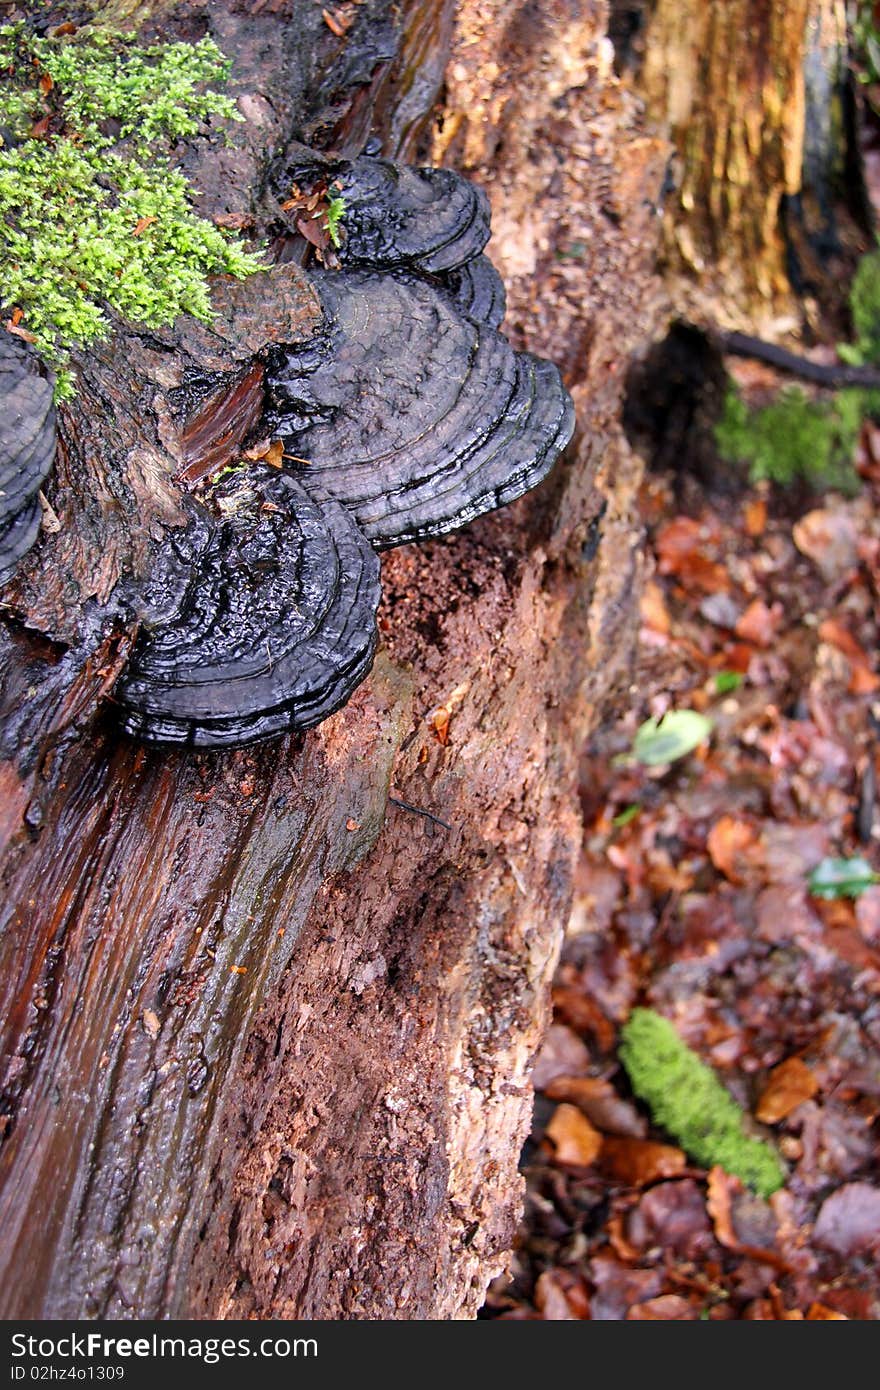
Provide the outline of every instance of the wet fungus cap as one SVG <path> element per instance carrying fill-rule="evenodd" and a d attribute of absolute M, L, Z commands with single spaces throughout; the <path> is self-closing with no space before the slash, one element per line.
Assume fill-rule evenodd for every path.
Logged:
<path fill-rule="evenodd" d="M 465 265 L 444 275 L 438 282 L 461 311 L 475 322 L 490 328 L 499 328 L 506 314 L 506 291 L 500 275 L 486 255 L 480 255 Z"/>
<path fill-rule="evenodd" d="M 42 373 L 40 362 L 25 342 L 4 330 L 0 335 L 0 397 L 4 405 L 0 422 L 0 585 L 10 578 L 17 564 L 35 542 L 39 530 L 41 513 L 37 493 L 51 470 L 56 448 L 56 422 L 51 383 Z"/>
<path fill-rule="evenodd" d="M 489 240 L 491 211 L 486 193 L 451 169 L 409 167 L 386 160 L 363 156 L 343 165 L 333 181 L 344 199 L 344 235 L 339 255 L 343 265 L 417 266 L 422 270 L 437 275 L 458 268 L 478 256 Z"/>
<path fill-rule="evenodd" d="M 300 349 L 275 349 L 268 357 L 266 374 L 270 429 L 288 440 L 289 453 L 308 461 L 299 477 L 315 500 L 336 499 L 350 508 L 366 536 L 380 549 L 449 532 L 527 492 L 545 476 L 574 432 L 573 407 L 555 366 L 513 348 L 497 330 L 463 315 L 454 298 L 429 281 L 411 274 L 363 271 L 315 273 L 312 277 L 326 316 L 322 337 Z"/>
<path fill-rule="evenodd" d="M 315 504 L 292 477 L 263 466 L 225 480 L 213 493 L 221 515 L 217 519 L 193 502 L 188 527 L 167 534 L 149 581 L 136 598 L 142 628 L 128 667 L 114 690 L 126 731 L 143 738 L 202 747 L 230 746 L 315 725 L 342 706 L 371 668 L 376 642 L 376 617 L 380 596 L 378 559 L 350 516 L 339 504 Z"/>

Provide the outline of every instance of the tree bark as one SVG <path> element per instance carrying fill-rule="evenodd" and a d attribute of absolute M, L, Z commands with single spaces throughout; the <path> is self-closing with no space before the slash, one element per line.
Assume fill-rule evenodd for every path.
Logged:
<path fill-rule="evenodd" d="M 509 336 L 560 362 L 578 407 L 579 432 L 568 456 L 536 495 L 445 540 L 383 556 L 382 645 L 372 674 L 345 708 L 312 732 L 221 754 L 140 746 L 118 734 L 110 694 L 132 636 L 119 588 L 148 563 L 150 539 L 178 520 L 182 442 L 169 426 L 166 394 L 193 358 L 222 372 L 246 414 L 252 334 L 283 332 L 310 309 L 281 267 L 227 292 L 214 336 L 182 324 L 165 343 L 128 331 L 81 363 L 83 390 L 66 416 L 49 501 L 62 527 L 44 535 L 2 600 L 2 809 L 0 1315 L 9 1318 L 445 1318 L 474 1316 L 511 1243 L 523 1194 L 516 1161 L 530 1121 L 529 1065 L 546 1023 L 547 988 L 566 921 L 581 830 L 577 796 L 580 747 L 600 712 L 628 680 L 640 559 L 633 501 L 639 475 L 617 423 L 627 357 L 650 337 L 663 305 L 650 271 L 664 146 L 642 131 L 639 110 L 612 75 L 604 5 L 565 0 L 343 5 L 352 28 L 337 38 L 306 0 L 238 0 L 228 5 L 115 5 L 150 32 L 191 37 L 208 28 L 235 61 L 232 87 L 248 120 L 231 147 L 187 154 L 205 213 L 258 210 L 267 160 L 292 137 L 354 150 L 373 132 L 392 155 L 428 149 L 431 110 L 453 45 L 436 152 L 488 184 L 498 229 L 490 249 L 510 287 Z"/>
<path fill-rule="evenodd" d="M 788 230 L 803 246 L 810 236 L 827 236 L 831 182 L 840 169 L 843 133 L 840 97 L 846 55 L 846 14 L 841 0 L 654 0 L 646 35 L 643 86 L 651 113 L 670 135 L 675 147 L 664 219 L 663 249 L 670 268 L 699 278 L 710 294 L 720 294 L 730 319 L 769 318 L 792 309 L 784 209 L 793 203 L 797 225 Z M 814 248 L 807 269 L 812 273 L 817 259 Z"/>

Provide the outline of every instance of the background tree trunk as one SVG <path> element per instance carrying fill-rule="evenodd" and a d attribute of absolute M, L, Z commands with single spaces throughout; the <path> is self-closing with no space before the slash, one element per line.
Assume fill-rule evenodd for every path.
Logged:
<path fill-rule="evenodd" d="M 841 168 L 843 141 L 841 94 L 846 54 L 846 16 L 842 0 L 653 0 L 647 28 L 642 82 L 651 114 L 668 130 L 675 147 L 664 219 L 664 251 L 671 268 L 697 275 L 708 295 L 718 295 L 729 323 L 765 320 L 792 310 L 789 255 L 782 215 L 794 199 L 796 226 L 790 229 L 802 252 L 807 241 L 828 236 L 830 184 Z M 814 270 L 816 247 L 807 256 L 807 272 Z"/>
<path fill-rule="evenodd" d="M 312 732 L 233 752 L 200 754 L 140 746 L 119 735 L 108 696 L 130 640 L 116 590 L 178 510 L 162 394 L 192 348 L 183 325 L 173 359 L 133 332 L 82 362 L 83 391 L 66 416 L 49 499 L 63 526 L 42 539 L 2 597 L 2 809 L 0 1313 L 8 1317 L 444 1318 L 474 1315 L 510 1244 L 522 1198 L 516 1160 L 530 1120 L 529 1064 L 545 1025 L 547 988 L 569 909 L 579 833 L 578 754 L 603 705 L 627 682 L 640 563 L 632 502 L 639 475 L 617 424 L 627 357 L 650 337 L 661 307 L 651 273 L 664 146 L 642 133 L 638 108 L 613 79 L 604 4 L 572 0 L 340 5 L 349 32 L 337 38 L 308 0 L 237 0 L 224 6 L 137 4 L 134 19 L 165 38 L 211 32 L 235 62 L 232 87 L 247 118 L 232 146 L 187 155 L 206 214 L 258 208 L 266 161 L 293 136 L 349 150 L 377 132 L 389 153 L 427 151 L 433 104 L 453 45 L 437 152 L 488 182 L 498 226 L 491 250 L 510 285 L 509 335 L 560 362 L 576 400 L 580 430 L 568 456 L 536 495 L 445 540 L 383 557 L 382 646 L 372 675 L 343 710 Z M 278 276 L 244 282 L 237 311 L 268 320 L 303 310 L 277 297 Z M 234 365 L 243 345 L 222 319 L 213 346 Z M 448 829 L 389 800 L 389 794 L 446 820 Z M 448 737 L 438 738 L 437 707 L 448 715 Z"/>

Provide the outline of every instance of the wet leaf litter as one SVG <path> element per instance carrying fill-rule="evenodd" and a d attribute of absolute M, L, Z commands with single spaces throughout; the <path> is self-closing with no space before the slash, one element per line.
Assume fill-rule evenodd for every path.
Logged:
<path fill-rule="evenodd" d="M 867 425 L 856 458 L 864 489 L 855 499 L 833 494 L 795 500 L 762 484 L 731 495 L 692 488 L 683 506 L 672 474 L 648 474 L 640 501 L 654 570 L 643 596 L 640 647 L 629 712 L 594 737 L 584 752 L 582 798 L 585 826 L 578 892 L 553 990 L 554 1020 L 535 1068 L 536 1111 L 523 1160 L 528 1196 L 511 1275 L 493 1284 L 482 1316 L 511 1319 L 758 1320 L 875 1320 L 880 1312 L 880 1194 L 875 1165 L 880 1057 L 880 897 L 877 876 L 876 725 L 878 431 Z M 696 1157 L 634 1088 L 620 1051 L 628 1020 L 641 1008 L 655 1011 L 720 1083 L 742 1115 L 745 1133 L 773 1148 L 784 1171 L 781 1186 L 763 1195 L 718 1162 Z M 663 761 L 634 756 L 638 740 L 676 729 L 680 711 L 693 737 L 666 742 Z M 698 741 L 696 716 L 711 723 L 711 735 Z M 573 1107 L 591 1128 L 572 1121 Z"/>

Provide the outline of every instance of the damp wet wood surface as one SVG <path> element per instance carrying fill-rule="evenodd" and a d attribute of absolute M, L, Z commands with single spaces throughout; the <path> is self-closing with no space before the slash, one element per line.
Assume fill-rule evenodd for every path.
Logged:
<path fill-rule="evenodd" d="M 641 552 L 631 503 L 639 475 L 616 423 L 627 357 L 650 338 L 663 307 L 649 274 L 664 152 L 612 74 L 602 3 L 423 5 L 350 7 L 354 24 L 338 37 L 302 1 L 240 2 L 211 12 L 215 36 L 236 60 L 236 94 L 253 115 L 236 145 L 198 168 L 205 209 L 246 209 L 266 151 L 287 135 L 356 147 L 372 127 L 389 153 L 443 160 L 485 184 L 497 234 L 489 249 L 509 288 L 509 337 L 557 361 L 575 398 L 580 429 L 567 455 L 537 494 L 448 538 L 383 556 L 382 642 L 373 673 L 345 708 L 312 732 L 230 752 L 197 754 L 143 746 L 120 735 L 108 697 L 133 635 L 117 599 L 120 578 L 143 563 L 150 537 L 180 519 L 169 419 L 142 409 L 146 379 L 155 403 L 194 346 L 180 338 L 170 354 L 136 338 L 88 363 L 48 493 L 63 530 L 43 537 L 5 598 L 0 651 L 2 812 L 0 1309 L 5 1317 L 453 1318 L 474 1315 L 511 1242 L 523 1193 L 516 1161 L 530 1118 L 529 1064 L 547 1023 L 547 988 L 569 909 L 580 829 L 575 776 L 582 739 L 628 678 Z M 175 36 L 201 33 L 204 6 L 136 6 L 138 19 Z M 448 61 L 447 107 L 434 145 L 429 111 Z M 234 389 L 245 410 L 254 393 L 243 368 Z"/>

